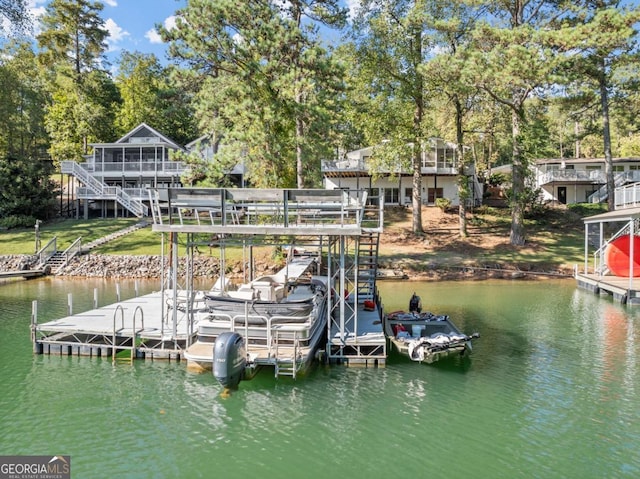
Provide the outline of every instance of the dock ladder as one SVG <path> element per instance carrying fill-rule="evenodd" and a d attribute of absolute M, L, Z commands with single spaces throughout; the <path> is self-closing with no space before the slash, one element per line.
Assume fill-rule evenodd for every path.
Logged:
<path fill-rule="evenodd" d="M 137 347 L 137 335 L 143 331 L 144 331 L 144 314 L 142 308 L 138 305 L 135 310 L 133 315 L 132 322 L 131 337 L 127 339 L 120 344 L 117 343 L 118 332 L 124 330 L 124 308 L 119 304 L 115 309 L 113 317 L 112 348 L 112 363 L 123 362 L 128 361 L 131 365 L 136 357 Z M 130 354 L 129 357 L 117 357 L 118 350 L 129 350 Z M 136 331 L 136 317 L 139 311 L 140 312 L 141 318 L 141 329 Z M 120 312 L 121 327 L 118 331 L 116 328 L 116 322 L 118 314 Z M 131 342 L 130 346 L 125 345 L 129 339 Z"/>
<path fill-rule="evenodd" d="M 379 233 L 369 231 L 362 234 L 358 240 L 358 260 L 357 283 L 358 297 L 359 301 L 374 299 L 375 291 L 375 286 L 378 264 Z"/>
<path fill-rule="evenodd" d="M 275 341 L 275 378 L 286 376 L 296 379 L 298 368 L 297 358 L 299 351 L 299 342 L 297 336 L 297 332 L 294 332 L 293 345 L 293 354 L 290 356 L 280 357 L 279 352 L 279 332 L 276 330 Z"/>

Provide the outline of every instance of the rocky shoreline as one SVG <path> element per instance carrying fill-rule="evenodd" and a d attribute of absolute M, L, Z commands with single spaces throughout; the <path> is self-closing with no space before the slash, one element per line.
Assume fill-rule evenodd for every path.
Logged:
<path fill-rule="evenodd" d="M 495 264 L 490 265 L 469 263 L 458 265 L 446 265 L 429 262 L 422 263 L 414 261 L 400 264 L 396 261 L 387 261 L 382 257 L 379 264 L 379 269 L 392 273 L 385 277 L 392 279 L 402 279 L 426 281 L 449 280 L 516 279 L 538 279 L 572 277 L 572 271 L 551 268 L 543 270 L 534 270 L 526 265 L 519 266 Z M 110 255 L 91 254 L 78 257 L 56 274 L 60 276 L 82 278 L 147 279 L 162 277 L 162 257 L 158 255 Z M 194 258 L 193 277 L 201 279 L 214 279 L 219 277 L 219 259 L 204 255 L 199 255 Z M 0 272 L 29 269 L 34 257 L 29 255 L 0 255 Z M 262 260 L 256 262 L 256 274 L 270 274 L 280 269 L 281 265 Z M 227 262 L 226 273 L 228 277 L 242 277 L 241 262 L 233 263 Z M 178 275 L 183 275 L 186 270 L 186 260 L 183 256 L 179 261 Z"/>

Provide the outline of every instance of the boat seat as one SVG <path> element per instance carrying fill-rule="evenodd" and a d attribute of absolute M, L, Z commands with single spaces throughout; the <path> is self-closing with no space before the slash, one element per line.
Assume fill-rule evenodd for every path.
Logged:
<path fill-rule="evenodd" d="M 241 290 L 233 291 L 229 291 L 227 294 L 232 298 L 240 299 L 250 301 L 254 299 L 255 299 L 255 293 L 253 289 L 243 289 Z"/>

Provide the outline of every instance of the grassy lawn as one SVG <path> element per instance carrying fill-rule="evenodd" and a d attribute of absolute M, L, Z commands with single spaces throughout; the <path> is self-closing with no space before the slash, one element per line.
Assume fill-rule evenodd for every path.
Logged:
<path fill-rule="evenodd" d="M 40 233 L 41 246 L 45 246 L 47 242 L 56 237 L 57 246 L 58 250 L 64 250 L 74 242 L 78 237 L 82 237 L 82 242 L 87 243 L 104 236 L 135 224 L 138 220 L 134 218 L 128 219 L 101 219 L 79 220 L 69 219 L 41 224 Z M 35 250 L 35 228 L 0 231 L 0 254 L 4 255 L 15 254 L 33 254 Z M 125 250 L 122 254 L 129 254 Z"/>
<path fill-rule="evenodd" d="M 537 267 L 580 264 L 584 258 L 584 226 L 581 218 L 605 211 L 601 205 L 576 205 L 566 209 L 549 209 L 525 222 L 527 244 L 522 247 L 513 247 L 508 244 L 511 218 L 509 210 L 490 208 L 476 209 L 468 223 L 472 232 L 469 240 L 461 240 L 457 234 L 456 220 L 447 224 L 445 228 L 428 224 L 426 229 L 435 228 L 436 232 L 430 236 L 431 246 L 424 247 L 422 238 L 416 238 L 415 244 L 393 241 L 393 237 L 407 230 L 407 211 L 399 210 L 385 212 L 385 232 L 381 239 L 380 251 L 381 259 L 401 259 L 414 258 L 420 261 L 457 264 L 461 262 L 528 264 Z M 63 220 L 40 225 L 41 246 L 56 236 L 58 250 L 63 250 L 80 236 L 84 244 L 134 224 L 138 219 L 111 219 Z M 161 234 L 153 231 L 150 226 L 112 241 L 93 250 L 97 254 L 126 255 L 157 255 L 161 253 Z M 35 247 L 35 231 L 31 229 L 0 231 L 0 254 L 33 254 Z M 219 256 L 218 248 L 208 248 L 206 234 L 196 239 L 203 244 L 199 248 L 201 254 Z M 242 249 L 238 247 L 226 247 L 226 257 L 230 262 L 242 260 Z M 255 257 L 270 255 L 274 248 L 256 248 Z M 184 254 L 185 235 L 180 235 L 179 254 Z M 165 252 L 169 248 L 165 241 Z"/>

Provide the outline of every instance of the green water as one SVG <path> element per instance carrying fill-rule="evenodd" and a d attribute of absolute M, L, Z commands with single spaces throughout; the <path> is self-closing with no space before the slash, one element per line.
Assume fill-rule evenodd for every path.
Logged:
<path fill-rule="evenodd" d="M 29 334 L 31 300 L 40 299 L 39 320 L 44 321 L 65 315 L 68 292 L 74 292 L 74 311 L 90 308 L 95 287 L 99 289 L 100 305 L 115 301 L 115 282 L 47 279 L 0 284 L 0 419 L 0 455 L 71 455 L 73 478 L 249 478 L 378 478 L 393 477 L 466 478 L 603 478 L 640 477 L 640 376 L 638 365 L 640 339 L 636 331 L 640 311 L 576 289 L 574 281 L 429 283 L 383 282 L 379 285 L 387 310 L 403 309 L 415 289 L 428 310 L 450 314 L 465 333 L 480 332 L 471 361 L 455 361 L 428 366 L 391 356 L 385 369 L 349 369 L 342 366 L 319 366 L 303 380 L 276 380 L 267 372 L 242 385 L 229 399 L 220 397 L 221 389 L 210 375 L 189 373 L 181 363 L 137 361 L 133 366 L 97 359 L 32 355 Z M 123 298 L 133 296 L 133 283 L 121 282 Z M 139 286 L 142 293 L 158 288 L 154 282 Z"/>

